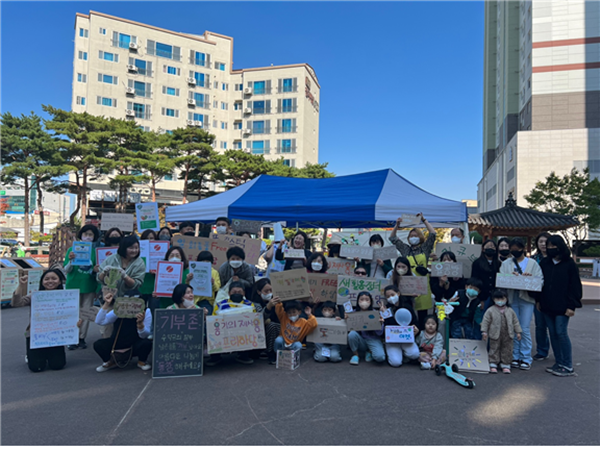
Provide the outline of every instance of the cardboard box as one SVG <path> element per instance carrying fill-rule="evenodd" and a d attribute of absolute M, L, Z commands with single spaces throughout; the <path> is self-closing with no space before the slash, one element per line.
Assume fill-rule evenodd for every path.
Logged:
<path fill-rule="evenodd" d="M 338 320 L 331 318 L 318 317 L 317 320 L 318 325 L 307 337 L 307 342 L 333 344 L 337 344 L 346 345 L 348 332 L 347 325 L 345 320 Z"/>
<path fill-rule="evenodd" d="M 277 356 L 276 369 L 291 370 L 296 370 L 300 365 L 300 354 L 301 350 L 277 350 Z"/>

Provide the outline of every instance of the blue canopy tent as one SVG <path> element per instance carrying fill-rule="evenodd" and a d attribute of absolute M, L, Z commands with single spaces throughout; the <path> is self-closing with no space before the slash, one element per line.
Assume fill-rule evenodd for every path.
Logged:
<path fill-rule="evenodd" d="M 213 197 L 186 204 L 166 208 L 166 221 L 171 222 L 190 221 L 194 222 L 213 223 L 217 217 L 224 216 L 233 219 L 249 220 L 266 222 L 285 221 L 287 225 L 309 228 L 357 228 L 390 227 L 402 213 L 411 214 L 422 212 L 433 226 L 444 227 L 463 225 L 467 222 L 467 209 L 465 203 L 446 199 L 428 193 L 389 169 L 366 173 L 322 179 L 290 178 L 262 175 L 242 185 Z"/>

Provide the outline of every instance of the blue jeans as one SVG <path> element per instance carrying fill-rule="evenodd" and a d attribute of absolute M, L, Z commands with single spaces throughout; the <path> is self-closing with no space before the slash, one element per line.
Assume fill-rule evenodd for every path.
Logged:
<path fill-rule="evenodd" d="M 534 308 L 535 327 L 536 349 L 536 353 L 544 357 L 548 357 L 550 346 L 548 334 L 548 327 L 543 313 Z"/>
<path fill-rule="evenodd" d="M 457 319 L 452 321 L 450 327 L 450 334 L 451 338 L 456 339 L 463 339 L 463 328 L 464 330 L 464 339 L 474 339 L 473 334 L 473 324 L 467 319 Z"/>
<path fill-rule="evenodd" d="M 518 291 L 513 291 L 512 301 L 511 306 L 516 314 L 522 329 L 521 340 L 517 340 L 516 333 L 513 342 L 513 360 L 521 361 L 526 363 L 531 364 L 533 360 L 531 355 L 532 349 L 532 341 L 530 329 L 530 325 L 535 307 L 534 303 L 527 302 L 518 297 Z"/>
<path fill-rule="evenodd" d="M 383 362 L 386 360 L 386 356 L 383 344 L 380 339 L 364 339 L 359 333 L 355 331 L 351 331 L 348 335 L 348 343 L 350 347 L 353 352 L 365 352 L 369 351 L 372 355 L 373 359 L 377 362 Z"/>
<path fill-rule="evenodd" d="M 553 316 L 543 313 L 550 337 L 550 340 L 557 365 L 568 369 L 572 369 L 572 351 L 571 342 L 568 333 L 568 327 L 569 317 L 562 315 Z"/>
<path fill-rule="evenodd" d="M 279 350 L 301 350 L 302 346 L 301 342 L 296 341 L 289 347 L 285 347 L 285 342 L 283 337 L 281 336 L 280 336 L 276 338 L 275 343 L 275 353 Z"/>
<path fill-rule="evenodd" d="M 313 356 L 316 362 L 324 362 L 328 361 L 335 362 L 340 362 L 342 359 L 340 351 L 340 346 L 337 344 L 331 344 L 315 343 L 315 352 Z M 322 352 L 323 348 L 328 348 L 330 352 L 330 356 L 324 356 Z"/>

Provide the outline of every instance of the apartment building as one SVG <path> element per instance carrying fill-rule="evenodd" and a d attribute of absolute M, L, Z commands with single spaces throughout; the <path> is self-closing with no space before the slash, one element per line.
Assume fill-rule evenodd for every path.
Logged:
<path fill-rule="evenodd" d="M 553 171 L 562 176 L 575 167 L 581 170 L 588 167 L 593 177 L 600 177 L 600 2 L 576 0 L 572 1 L 493 1 L 485 2 L 483 176 L 478 185 L 478 201 L 479 213 L 501 208 L 511 191 L 519 206 L 528 206 L 524 198 L 538 181 L 542 181 Z"/>
<path fill-rule="evenodd" d="M 307 63 L 233 70 L 233 38 L 207 31 L 200 35 L 176 32 L 97 12 L 91 11 L 88 15 L 76 13 L 75 32 L 72 111 L 133 120 L 146 130 L 165 132 L 181 127 L 201 127 L 216 136 L 215 149 L 220 152 L 230 149 L 240 149 L 272 159 L 284 158 L 284 164 L 301 168 L 307 163 L 318 163 L 320 85 L 314 70 Z M 174 172 L 157 185 L 158 201 L 162 203 L 180 204 L 183 183 Z M 108 178 L 90 183 L 97 196 L 110 200 L 114 195 L 108 187 Z M 146 201 L 150 193 L 148 185 L 132 188 L 132 194 L 140 194 L 142 201 Z"/>

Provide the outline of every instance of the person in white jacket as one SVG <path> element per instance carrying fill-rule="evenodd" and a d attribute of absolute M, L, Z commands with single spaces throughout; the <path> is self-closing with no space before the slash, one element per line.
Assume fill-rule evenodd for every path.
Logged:
<path fill-rule="evenodd" d="M 512 367 L 524 370 L 529 370 L 533 361 L 532 354 L 532 340 L 530 330 L 530 325 L 536 301 L 534 296 L 539 294 L 531 291 L 507 289 L 509 304 L 516 314 L 522 329 L 522 338 L 520 341 L 514 338 Z M 531 276 L 543 278 L 542 270 L 534 259 L 526 257 L 524 253 L 525 249 L 525 244 L 521 239 L 515 238 L 510 243 L 510 247 L 511 257 L 507 258 L 502 264 L 500 268 L 500 274 L 513 274 L 521 276 Z"/>

